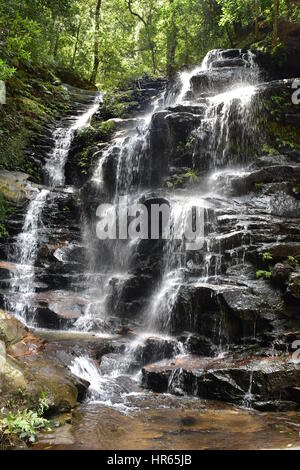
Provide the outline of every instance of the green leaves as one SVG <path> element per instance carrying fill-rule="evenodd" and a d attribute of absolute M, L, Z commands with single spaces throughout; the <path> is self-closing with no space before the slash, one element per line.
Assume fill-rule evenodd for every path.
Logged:
<path fill-rule="evenodd" d="M 49 410 L 49 401 L 46 392 L 42 392 L 37 406 L 37 410 L 28 410 L 26 409 L 22 411 L 19 410 L 15 413 L 9 412 L 7 416 L 0 420 L 0 429 L 4 435 L 17 435 L 20 439 L 25 440 L 31 443 L 35 442 L 38 431 L 46 428 L 50 430 L 50 422 L 46 419 L 42 417 L 45 411 Z M 0 411 L 3 413 L 3 409 Z"/>
<path fill-rule="evenodd" d="M 256 272 L 256 275 L 257 279 L 261 279 L 270 280 L 272 275 L 272 273 L 270 271 L 260 270 Z"/>
<path fill-rule="evenodd" d="M 24 410 L 23 412 L 19 411 L 15 414 L 10 412 L 7 417 L 1 420 L 0 423 L 1 428 L 5 435 L 16 434 L 21 439 L 27 440 L 32 443 L 35 442 L 37 431 L 49 427 L 49 421 L 39 416 L 37 412 L 30 410 Z"/>
<path fill-rule="evenodd" d="M 0 80 L 5 81 L 12 77 L 14 74 L 16 69 L 15 68 L 10 66 L 0 58 Z"/>

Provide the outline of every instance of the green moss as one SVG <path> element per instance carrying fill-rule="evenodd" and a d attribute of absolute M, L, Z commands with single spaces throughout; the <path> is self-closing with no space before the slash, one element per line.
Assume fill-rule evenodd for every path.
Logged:
<path fill-rule="evenodd" d="M 1 141 L 0 154 L 0 168 L 10 170 L 20 170 L 28 173 L 33 176 L 36 180 L 40 180 L 40 168 L 28 161 L 23 151 L 30 146 L 31 141 L 35 138 L 36 134 L 42 132 L 44 125 L 51 123 L 62 114 L 67 112 L 70 108 L 70 102 L 68 94 L 63 86 L 54 83 L 56 79 L 51 71 L 37 68 L 31 69 L 24 67 L 18 69 L 13 77 L 7 81 L 7 101 L 6 105 L 0 106 L 0 137 Z"/>
<path fill-rule="evenodd" d="M 131 113 L 138 107 L 138 97 L 141 91 L 137 90 L 129 90 L 125 91 L 121 91 L 109 92 L 104 95 L 102 104 L 100 112 L 103 119 L 106 120 L 113 118 L 126 118 L 130 117 Z"/>
<path fill-rule="evenodd" d="M 290 125 L 286 125 L 276 122 L 270 122 L 268 125 L 269 136 L 275 143 L 276 148 L 280 151 L 284 151 L 284 149 L 288 148 L 291 150 L 296 150 L 300 151 L 300 134 L 298 129 Z"/>
<path fill-rule="evenodd" d="M 92 145 L 103 142 L 107 142 L 111 137 L 115 129 L 116 125 L 114 121 L 109 120 L 98 124 L 94 124 L 79 131 L 76 136 L 74 140 L 74 145 L 80 148 L 86 148 Z"/>
<path fill-rule="evenodd" d="M 4 198 L 2 194 L 0 194 L 0 239 L 8 236 L 8 232 L 5 225 L 5 220 L 9 214 L 13 213 L 14 209 L 13 205 L 6 200 Z"/>
<path fill-rule="evenodd" d="M 264 144 L 262 150 L 264 151 L 262 152 L 271 156 L 279 155 L 279 151 L 276 149 L 272 147 L 267 144 Z"/>
<path fill-rule="evenodd" d="M 284 90 L 281 90 L 278 95 L 269 97 L 264 104 L 266 113 L 262 121 L 262 123 L 266 131 L 267 138 L 267 142 L 262 149 L 264 153 L 268 153 L 271 155 L 275 155 L 288 149 L 300 151 L 300 137 L 299 128 L 286 122 L 285 115 L 289 113 L 293 115 L 296 111 L 294 106 L 291 101 L 291 91 L 288 87 Z"/>
<path fill-rule="evenodd" d="M 98 150 L 97 144 L 106 142 L 110 140 L 115 129 L 116 125 L 114 121 L 110 120 L 100 123 L 95 123 L 91 126 L 83 129 L 78 132 L 75 138 L 73 143 L 74 147 L 78 149 L 77 153 L 74 157 L 74 161 L 79 169 L 81 174 L 84 175 L 88 174 L 88 170 L 93 162 L 93 158 L 94 153 Z"/>

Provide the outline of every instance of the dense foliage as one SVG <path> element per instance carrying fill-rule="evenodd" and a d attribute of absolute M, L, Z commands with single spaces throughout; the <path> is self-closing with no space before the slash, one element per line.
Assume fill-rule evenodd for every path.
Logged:
<path fill-rule="evenodd" d="M 0 79 L 5 80 L 12 76 L 21 63 L 28 62 L 54 66 L 73 71 L 78 75 L 107 87 L 118 85 L 143 74 L 158 75 L 171 74 L 179 68 L 199 61 L 209 49 L 225 46 L 235 45 L 239 36 L 251 32 L 256 38 L 267 29 L 276 44 L 278 32 L 278 21 L 285 18 L 291 21 L 298 21 L 300 17 L 300 0 L 26 0 L 7 0 L 0 5 Z"/>

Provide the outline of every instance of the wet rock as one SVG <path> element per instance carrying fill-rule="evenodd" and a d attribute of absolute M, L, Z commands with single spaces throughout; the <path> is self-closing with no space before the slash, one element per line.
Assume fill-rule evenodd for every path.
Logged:
<path fill-rule="evenodd" d="M 143 368 L 143 386 L 157 392 L 169 392 L 177 394 L 187 393 L 206 399 L 215 399 L 243 405 L 253 406 L 257 403 L 259 408 L 265 406 L 269 408 L 271 401 L 273 410 L 294 408 L 299 410 L 300 404 L 299 382 L 300 378 L 298 366 L 289 362 L 289 357 L 281 358 L 250 358 L 235 362 L 230 358 L 212 360 L 192 358 L 186 358 L 180 359 L 173 363 L 152 365 Z"/>
<path fill-rule="evenodd" d="M 270 401 L 272 400 L 268 401 L 265 401 L 261 402 L 256 400 L 253 404 L 252 402 L 252 407 L 256 410 L 263 412 L 285 412 L 298 410 L 299 408 L 298 404 L 294 402 L 291 401 L 279 400 Z"/>
<path fill-rule="evenodd" d="M 245 67 L 247 64 L 243 59 L 239 58 L 227 58 L 229 59 L 219 60 L 215 61 L 211 63 L 212 68 L 237 67 Z"/>
<path fill-rule="evenodd" d="M 217 348 L 210 339 L 204 336 L 197 334 L 190 334 L 190 333 L 180 337 L 180 339 L 183 343 L 186 350 L 191 354 L 208 357 L 212 357 L 215 355 Z"/>
<path fill-rule="evenodd" d="M 168 110 L 172 111 L 172 113 L 186 113 L 194 115 L 199 115 L 203 116 L 206 110 L 206 106 L 204 103 L 203 105 L 199 104 L 200 105 L 178 105 L 169 107 Z"/>
<path fill-rule="evenodd" d="M 23 337 L 27 334 L 27 329 L 19 321 L 12 317 L 4 311 L 0 309 L 0 340 L 4 341 L 6 345 L 17 343 L 21 341 Z"/>
<path fill-rule="evenodd" d="M 160 111 L 162 112 L 155 113 L 152 117 L 151 125 L 150 130 L 150 148 L 151 152 L 152 172 L 152 181 L 155 186 L 159 186 L 163 175 L 167 173 L 170 149 L 170 136 L 169 127 L 165 119 L 165 117 L 170 113 L 167 111 Z"/>
<path fill-rule="evenodd" d="M 197 284 L 195 285 L 187 285 L 180 288 L 173 310 L 170 315 L 170 328 L 173 334 L 179 334 L 185 331 L 194 332 L 212 340 L 216 344 L 223 341 L 231 343 L 240 341 L 253 336 L 256 328 L 257 334 L 269 330 L 268 306 L 264 304 L 263 299 L 257 295 L 253 294 L 250 288 L 225 285 L 218 286 L 211 284 Z"/>
<path fill-rule="evenodd" d="M 2 311 L 0 320 L 1 326 L 1 337 L 0 341 L 1 345 L 0 350 L 0 381 L 1 405 L 3 406 L 8 399 L 13 399 L 21 390 L 29 408 L 35 406 L 42 392 L 46 392 L 50 403 L 51 411 L 56 411 L 69 410 L 75 406 L 78 399 L 83 399 L 85 393 L 89 384 L 86 382 L 73 376 L 63 364 L 48 355 L 45 348 L 45 343 L 34 336 L 19 322 L 6 313 Z"/>
<path fill-rule="evenodd" d="M 224 59 L 232 59 L 239 58 L 241 54 L 241 50 L 239 49 L 229 49 L 227 50 L 223 50 L 221 54 Z"/>
<path fill-rule="evenodd" d="M 300 302 L 300 272 L 295 272 L 297 273 L 292 273 L 289 280 L 288 293 L 288 295 L 298 302 Z"/>
<path fill-rule="evenodd" d="M 299 128 L 300 126 L 300 114 L 286 114 L 285 116 L 285 120 L 287 124 L 291 124 L 291 125 Z"/>
<path fill-rule="evenodd" d="M 288 218 L 292 218 L 299 219 L 300 217 L 300 201 L 296 199 L 293 195 L 286 194 L 286 191 L 279 191 L 275 194 L 269 198 L 269 208 L 271 214 L 276 216 Z"/>
<path fill-rule="evenodd" d="M 138 315 L 146 307 L 146 297 L 150 292 L 154 285 L 154 281 L 151 275 L 140 272 L 139 275 L 133 274 L 125 278 L 119 278 L 115 277 L 110 280 L 109 287 L 110 292 L 107 298 L 107 307 L 110 312 L 120 317 L 132 318 Z M 141 268 L 141 265 L 136 265 L 136 269 Z M 146 271 L 146 268 L 143 264 L 143 267 Z M 149 253 L 147 258 L 150 258 Z"/>
<path fill-rule="evenodd" d="M 285 287 L 293 270 L 293 268 L 287 263 L 278 263 L 273 267 L 272 272 L 272 282 L 276 285 L 282 288 Z"/>
<path fill-rule="evenodd" d="M 46 306 L 38 306 L 35 311 L 35 320 L 40 328 L 58 329 L 69 328 L 74 325 L 76 321 L 80 316 L 80 314 L 73 312 L 68 313 L 66 312 L 56 312 Z"/>
<path fill-rule="evenodd" d="M 265 167 L 273 166 L 277 165 L 282 166 L 290 165 L 292 163 L 291 159 L 289 159 L 287 155 L 262 155 L 264 156 L 257 157 L 255 160 L 249 167 L 250 170 L 255 169 L 257 169 Z"/>
<path fill-rule="evenodd" d="M 171 358 L 179 354 L 180 350 L 177 340 L 166 339 L 154 337 L 146 339 L 145 343 L 138 346 L 135 353 L 136 360 L 144 366 L 144 365 L 159 361 L 166 358 Z"/>
<path fill-rule="evenodd" d="M 219 93 L 225 92 L 229 87 L 238 82 L 247 81 L 251 82 L 251 75 L 248 68 L 237 67 L 233 69 L 213 69 L 209 71 L 203 71 L 196 75 L 191 78 L 191 83 L 193 95 L 195 97 L 199 97 L 203 93 L 209 93 L 213 92 L 214 94 Z"/>
<path fill-rule="evenodd" d="M 24 173 L 18 172 L 12 172 L 5 170 L 1 170 L 0 175 L 0 192 L 4 197 L 6 199 L 12 202 L 20 203 L 24 203 L 30 199 L 36 194 L 38 190 L 38 186 L 30 182 L 30 175 Z"/>
<path fill-rule="evenodd" d="M 300 256 L 300 243 L 290 242 L 286 242 L 288 243 L 277 243 L 266 245 L 258 251 L 262 254 L 268 252 L 272 258 L 272 261 L 275 262 L 285 261 L 288 257 L 295 257 Z"/>
<path fill-rule="evenodd" d="M 258 184 L 262 184 L 279 182 L 286 181 L 298 181 L 300 178 L 300 166 L 275 164 L 271 166 L 265 166 L 255 171 L 246 172 L 240 176 L 236 177 L 232 179 L 231 184 L 233 188 L 239 195 L 243 195 L 248 193 L 255 189 Z"/>

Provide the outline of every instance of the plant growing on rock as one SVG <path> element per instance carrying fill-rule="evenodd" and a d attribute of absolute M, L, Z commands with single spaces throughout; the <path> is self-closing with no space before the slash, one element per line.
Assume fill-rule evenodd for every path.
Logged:
<path fill-rule="evenodd" d="M 257 279 L 261 279 L 270 280 L 272 275 L 271 271 L 259 270 L 256 273 L 256 275 Z"/>
<path fill-rule="evenodd" d="M 46 429 L 50 430 L 50 421 L 42 416 L 49 408 L 49 401 L 46 392 L 42 392 L 37 405 L 36 410 L 27 410 L 29 409 L 19 410 L 16 412 L 10 411 L 4 418 L 0 419 L 0 430 L 4 437 L 16 436 L 20 439 L 30 443 L 35 442 L 37 433 L 42 429 Z M 1 413 L 3 416 L 4 410 L 2 407 Z"/>
<path fill-rule="evenodd" d="M 19 411 L 14 415 L 11 411 L 7 416 L 7 417 L 0 420 L 1 431 L 6 435 L 17 435 L 21 439 L 27 441 L 31 443 L 35 442 L 37 433 L 39 430 L 47 428 L 50 429 L 50 422 L 46 419 L 40 416 L 37 412 L 30 410 L 25 410 L 23 411 Z"/>
<path fill-rule="evenodd" d="M 262 254 L 263 261 L 272 261 L 273 259 L 272 255 L 270 254 L 272 253 L 266 252 Z"/>
<path fill-rule="evenodd" d="M 191 169 L 189 170 L 185 173 L 185 175 L 189 180 L 192 184 L 193 183 L 197 180 L 197 174 L 195 170 Z"/>

